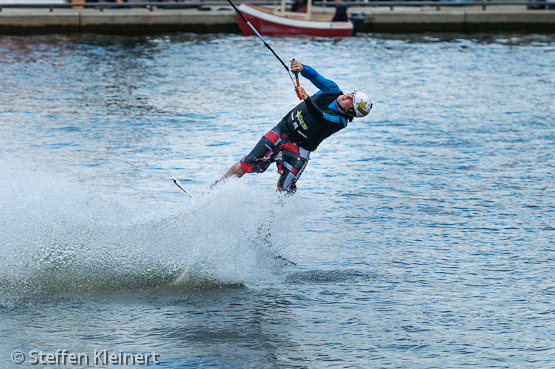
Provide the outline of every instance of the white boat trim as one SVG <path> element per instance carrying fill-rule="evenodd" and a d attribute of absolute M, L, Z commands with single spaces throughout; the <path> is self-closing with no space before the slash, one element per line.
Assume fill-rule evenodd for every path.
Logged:
<path fill-rule="evenodd" d="M 242 12 L 267 22 L 279 24 L 286 26 L 298 28 L 304 28 L 328 30 L 330 29 L 343 30 L 353 30 L 353 25 L 351 21 L 343 22 L 332 22 L 308 20 L 291 18 L 270 14 L 244 4 L 240 4 L 239 8 Z"/>

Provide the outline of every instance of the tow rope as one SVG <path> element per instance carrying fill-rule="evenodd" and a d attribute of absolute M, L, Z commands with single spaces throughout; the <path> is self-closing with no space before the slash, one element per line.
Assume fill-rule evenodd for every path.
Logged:
<path fill-rule="evenodd" d="M 231 0 L 227 0 L 234 9 L 240 16 L 242 19 L 253 31 L 260 39 L 263 43 L 272 53 L 279 61 L 286 70 L 294 85 L 297 96 L 302 100 L 302 97 L 298 88 L 300 86 L 298 77 L 298 73 L 295 73 L 296 81 L 296 85 L 288 67 L 271 47 L 264 39 L 261 35 L 250 22 L 246 19 L 242 13 L 234 4 Z"/>

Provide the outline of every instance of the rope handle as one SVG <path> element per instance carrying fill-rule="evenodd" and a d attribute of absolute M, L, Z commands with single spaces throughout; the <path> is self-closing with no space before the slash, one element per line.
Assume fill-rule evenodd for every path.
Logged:
<path fill-rule="evenodd" d="M 294 72 L 296 81 L 295 91 L 297 95 L 300 100 L 304 100 L 303 99 L 302 95 L 300 91 L 300 84 L 298 74 L 300 73 L 296 72 Z M 292 59 L 291 62 L 291 63 L 296 60 L 294 59 Z"/>

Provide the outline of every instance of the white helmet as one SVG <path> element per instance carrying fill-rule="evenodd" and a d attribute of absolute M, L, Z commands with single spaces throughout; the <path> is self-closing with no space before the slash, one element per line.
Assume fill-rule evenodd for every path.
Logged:
<path fill-rule="evenodd" d="M 355 111 L 356 117 L 363 117 L 367 115 L 370 111 L 372 109 L 373 105 L 371 101 L 367 95 L 361 92 L 355 91 L 354 90 L 353 106 Z"/>

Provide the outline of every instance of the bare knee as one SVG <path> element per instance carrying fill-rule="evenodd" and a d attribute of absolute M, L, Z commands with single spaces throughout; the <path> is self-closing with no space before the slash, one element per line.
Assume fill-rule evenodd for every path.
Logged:
<path fill-rule="evenodd" d="M 233 164 L 223 176 L 218 181 L 218 182 L 225 181 L 227 178 L 232 177 L 236 177 L 241 178 L 245 173 L 242 168 L 240 162 L 236 162 L 238 163 Z"/>

